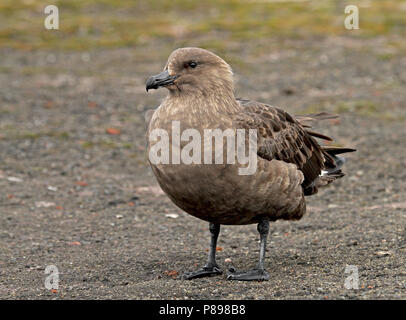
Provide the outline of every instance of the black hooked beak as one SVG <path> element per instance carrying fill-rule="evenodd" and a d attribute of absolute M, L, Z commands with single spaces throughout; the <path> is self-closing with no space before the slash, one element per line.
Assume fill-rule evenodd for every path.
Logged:
<path fill-rule="evenodd" d="M 157 89 L 162 86 L 167 86 L 173 84 L 174 80 L 179 77 L 177 75 L 171 76 L 166 69 L 163 72 L 157 75 L 151 77 L 147 80 L 146 85 L 146 91 L 148 92 L 149 89 Z"/>

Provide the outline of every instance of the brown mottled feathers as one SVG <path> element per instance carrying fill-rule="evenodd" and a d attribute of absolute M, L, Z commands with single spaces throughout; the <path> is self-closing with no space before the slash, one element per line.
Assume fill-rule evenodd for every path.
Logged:
<path fill-rule="evenodd" d="M 302 115 L 295 115 L 295 119 L 304 127 L 312 127 L 306 122 L 311 122 L 315 120 L 322 120 L 335 119 L 339 118 L 339 116 L 334 114 L 332 114 L 325 112 L 321 112 L 316 114 Z"/>
<path fill-rule="evenodd" d="M 244 113 L 240 114 L 236 117 L 236 121 L 239 126 L 246 129 L 255 127 L 258 131 L 258 155 L 262 158 L 269 160 L 275 159 L 294 164 L 302 171 L 305 179 L 302 185 L 304 189 L 312 185 L 316 179 L 318 179 L 322 171 L 336 166 L 334 159 L 317 142 L 314 137 L 330 140 L 332 139 L 324 135 L 309 130 L 285 111 L 281 109 L 257 102 L 246 100 L 238 100 L 244 108 Z M 301 121 L 317 119 L 314 115 L 301 117 Z M 327 117 L 327 114 L 322 115 Z"/>

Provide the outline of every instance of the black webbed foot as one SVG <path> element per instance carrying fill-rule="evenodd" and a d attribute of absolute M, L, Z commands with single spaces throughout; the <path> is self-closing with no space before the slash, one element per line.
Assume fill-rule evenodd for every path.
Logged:
<path fill-rule="evenodd" d="M 251 281 L 265 281 L 269 280 L 269 273 L 264 270 L 265 269 L 260 269 L 256 268 L 251 270 L 245 271 L 237 271 L 233 268 L 230 268 L 228 272 L 227 273 L 227 280 Z"/>
<path fill-rule="evenodd" d="M 182 275 L 182 279 L 187 280 L 189 280 L 197 278 L 205 277 L 222 274 L 222 270 L 216 265 L 217 266 L 205 266 L 202 268 L 198 270 L 189 272 L 186 272 Z"/>

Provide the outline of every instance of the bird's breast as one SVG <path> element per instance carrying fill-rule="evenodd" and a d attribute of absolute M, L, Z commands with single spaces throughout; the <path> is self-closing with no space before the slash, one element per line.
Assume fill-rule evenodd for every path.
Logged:
<path fill-rule="evenodd" d="M 249 157 L 242 163 L 238 157 L 238 151 L 239 143 L 246 142 L 250 139 L 236 140 L 236 129 L 230 119 L 212 119 L 208 122 L 198 125 L 189 119 L 169 115 L 165 118 L 162 114 L 157 118 L 155 113 L 149 128 L 149 141 L 148 154 L 152 169 L 162 189 L 178 207 L 197 217 L 210 222 L 225 224 L 245 224 L 254 223 L 262 216 L 266 216 L 271 220 L 279 219 L 288 212 L 294 210 L 302 199 L 301 184 L 303 177 L 296 167 L 276 160 L 269 161 L 258 157 L 254 145 L 254 156 L 251 163 Z M 245 155 L 249 154 L 249 142 L 243 148 Z M 252 170 L 241 174 L 241 169 L 247 168 L 252 165 Z M 217 130 L 217 137 L 213 134 L 213 130 Z M 234 152 L 228 152 L 234 147 Z"/>

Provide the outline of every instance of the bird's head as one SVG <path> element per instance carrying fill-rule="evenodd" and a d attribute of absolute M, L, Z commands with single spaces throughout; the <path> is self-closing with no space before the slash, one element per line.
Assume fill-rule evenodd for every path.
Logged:
<path fill-rule="evenodd" d="M 159 74 L 149 78 L 146 83 L 146 90 L 164 87 L 168 89 L 170 93 L 178 96 L 198 93 L 203 95 L 216 94 L 227 91 L 233 92 L 233 85 L 232 72 L 230 66 L 222 59 L 213 53 L 207 50 L 199 48 L 181 48 L 172 52 L 163 71 Z"/>

